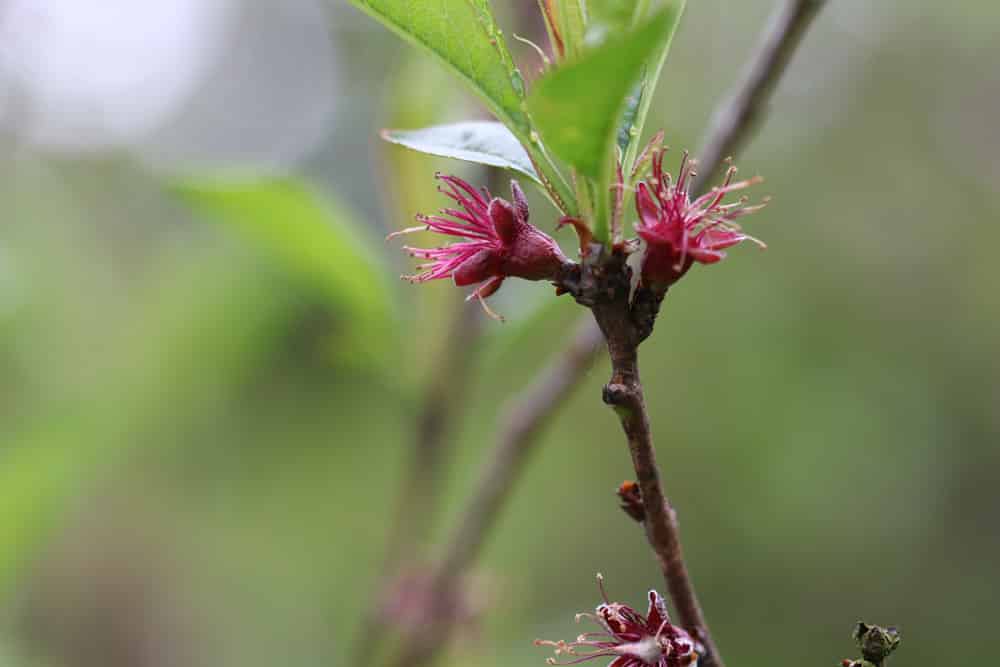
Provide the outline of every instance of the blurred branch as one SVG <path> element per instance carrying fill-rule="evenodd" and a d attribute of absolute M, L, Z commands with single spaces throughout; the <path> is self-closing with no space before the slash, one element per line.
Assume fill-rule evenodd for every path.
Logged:
<path fill-rule="evenodd" d="M 763 119 L 771 93 L 812 21 L 827 0 L 785 0 L 774 14 L 764 32 L 755 53 L 748 62 L 741 79 L 725 102 L 717 106 L 703 140 L 699 158 L 701 167 L 692 187 L 693 192 L 703 191 L 724 159 L 738 151 Z"/>
<path fill-rule="evenodd" d="M 386 624 L 382 607 L 406 566 L 406 561 L 414 559 L 427 536 L 437 511 L 442 464 L 445 460 L 450 431 L 456 416 L 461 414 L 462 401 L 467 391 L 473 363 L 474 341 L 480 334 L 482 315 L 479 303 L 461 302 L 453 314 L 439 363 L 435 365 L 416 418 L 415 434 L 398 492 L 396 512 L 388 533 L 383 566 L 379 582 L 380 592 L 372 596 L 369 608 L 365 612 L 355 640 L 353 654 L 357 660 L 369 656 Z"/>
<path fill-rule="evenodd" d="M 435 608 L 430 610 L 427 626 L 420 635 L 409 638 L 396 662 L 401 667 L 416 667 L 430 662 L 444 646 L 452 629 L 446 610 L 441 607 L 454 597 L 454 590 L 463 574 L 476 558 L 498 518 L 502 507 L 512 490 L 516 479 L 533 448 L 540 430 L 563 404 L 592 363 L 603 339 L 600 331 L 590 317 L 581 322 L 572 340 L 553 362 L 543 370 L 507 411 L 495 446 L 482 470 L 472 498 L 463 510 L 457 526 L 434 569 L 430 599 Z"/>
<path fill-rule="evenodd" d="M 443 348 L 442 361 L 435 365 L 433 374 L 426 388 L 417 420 L 415 435 L 410 454 L 386 551 L 387 569 L 391 569 L 412 555 L 414 550 L 427 536 L 436 511 L 441 469 L 453 422 L 460 413 L 463 399 L 466 395 L 473 363 L 473 351 L 478 348 L 474 343 L 481 331 L 482 311 L 478 303 L 466 302 L 460 304 L 453 315 Z"/>
<path fill-rule="evenodd" d="M 494 450 L 483 471 L 473 497 L 465 509 L 433 575 L 430 600 L 439 607 L 452 598 L 457 583 L 478 554 L 503 505 L 542 425 L 554 414 L 594 360 L 605 337 L 589 314 L 582 318 L 574 339 L 558 358 L 538 375 L 520 401 L 511 408 Z M 738 149 L 753 131 L 774 86 L 803 35 L 824 0 L 787 0 L 772 19 L 741 81 L 729 98 L 718 107 L 703 143 L 700 174 L 691 191 L 701 193 L 726 155 Z M 682 625 L 692 630 L 708 650 L 706 667 L 723 665 L 712 641 L 682 556 L 676 515 L 663 493 L 637 368 L 634 386 L 616 398 L 613 388 L 608 402 L 620 399 L 631 414 L 621 419 L 629 441 L 647 517 L 645 524 L 651 545 L 656 553 Z M 427 629 L 419 636 L 410 638 L 395 662 L 400 667 L 418 667 L 432 662 L 446 643 L 451 630 L 445 609 L 430 609 Z"/>

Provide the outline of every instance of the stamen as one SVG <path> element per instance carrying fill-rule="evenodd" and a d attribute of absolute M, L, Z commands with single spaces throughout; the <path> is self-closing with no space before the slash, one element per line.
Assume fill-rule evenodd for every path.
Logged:
<path fill-rule="evenodd" d="M 501 323 L 505 322 L 505 318 L 494 311 L 487 305 L 485 300 L 478 289 L 466 298 L 466 301 L 470 301 L 474 298 L 478 299 L 479 302 L 485 313 L 491 318 Z"/>
<path fill-rule="evenodd" d="M 535 43 L 528 39 L 520 36 L 515 33 L 512 33 L 513 38 L 518 41 L 528 45 L 534 49 L 538 54 L 543 62 L 543 66 L 542 70 L 543 72 L 551 66 L 551 61 L 542 49 Z"/>
<path fill-rule="evenodd" d="M 604 577 L 600 572 L 596 575 L 600 591 L 603 599 L 605 603 L 610 605 L 611 603 L 606 592 L 604 585 Z"/>
<path fill-rule="evenodd" d="M 676 187 L 678 191 L 683 191 L 686 178 L 686 173 L 689 157 L 689 152 L 685 149 L 682 154 L 682 158 L 678 172 L 677 185 Z"/>
<path fill-rule="evenodd" d="M 425 225 L 416 226 L 403 229 L 389 234 L 385 238 L 385 242 L 403 235 L 419 231 L 429 231 L 430 229 L 429 225 L 423 224 Z"/>

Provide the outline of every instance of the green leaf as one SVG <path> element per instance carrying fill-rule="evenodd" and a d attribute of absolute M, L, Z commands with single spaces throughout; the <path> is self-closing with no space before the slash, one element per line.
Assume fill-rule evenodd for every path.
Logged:
<path fill-rule="evenodd" d="M 577 206 L 574 195 L 565 179 L 534 139 L 530 121 L 524 109 L 525 86 L 523 78 L 512 59 L 490 9 L 488 0 L 349 0 L 407 40 L 427 50 L 458 75 L 482 98 L 494 115 L 510 129 L 531 156 L 540 174 L 540 181 L 554 203 L 565 213 L 575 215 Z"/>
<path fill-rule="evenodd" d="M 222 183 L 207 181 L 190 181 L 180 184 L 175 191 L 196 210 L 218 220 L 256 243 L 282 263 L 289 272 L 305 279 L 324 291 L 345 322 L 343 344 L 335 346 L 346 356 L 338 361 L 379 366 L 386 365 L 394 316 L 388 279 L 389 272 L 364 240 L 364 232 L 349 213 L 328 198 L 323 198 L 293 180 L 269 180 L 260 182 Z"/>
<path fill-rule="evenodd" d="M 586 13 L 581 0 L 559 0 L 560 7 L 559 12 L 562 19 L 562 26 L 567 48 L 566 55 L 571 58 L 577 57 L 581 54 L 584 47 L 585 31 L 585 19 Z"/>
<path fill-rule="evenodd" d="M 615 156 L 614 151 L 620 122 L 626 107 L 626 98 L 642 74 L 647 60 L 658 51 L 676 23 L 676 16 L 673 8 L 667 8 L 634 31 L 611 36 L 600 46 L 586 53 L 583 57 L 560 68 L 538 81 L 527 101 L 529 111 L 545 145 L 557 156 L 575 168 L 587 181 L 582 186 L 592 192 L 591 225 L 595 238 L 602 242 L 608 239 L 609 190 Z"/>
<path fill-rule="evenodd" d="M 34 549 L 52 527 L 59 506 L 86 475 L 81 470 L 99 459 L 98 452 L 81 440 L 80 433 L 84 422 L 75 415 L 61 415 L 62 423 L 53 422 L 27 436 L 7 437 L 0 472 L 0 482 L 4 491 L 4 502 L 0 504 L 0 597 L 7 593 L 13 580 L 31 556 Z M 87 451 L 81 452 L 81 445 L 87 446 Z"/>
<path fill-rule="evenodd" d="M 635 112 L 631 117 L 627 113 L 622 119 L 620 138 L 627 138 L 627 142 L 622 148 L 624 155 L 623 162 L 626 174 L 630 173 L 639 149 L 642 133 L 658 80 L 667 57 L 673 38 L 686 5 L 686 0 L 673 0 L 665 11 L 673 16 L 657 52 L 649 60 L 635 95 Z"/>
<path fill-rule="evenodd" d="M 638 4 L 637 0 L 588 0 L 587 6 L 588 16 L 586 38 L 588 43 L 594 45 L 601 43 L 611 34 L 629 29 L 633 23 L 636 10 Z"/>
<path fill-rule="evenodd" d="M 630 144 L 633 140 L 633 136 L 637 133 L 636 129 L 636 124 L 639 108 L 645 88 L 645 81 L 641 80 L 633 89 L 627 98 L 617 135 L 617 144 L 624 154 Z"/>
<path fill-rule="evenodd" d="M 541 183 L 529 156 L 517 139 L 503 124 L 496 122 L 474 121 L 434 126 L 416 130 L 384 130 L 382 136 L 385 140 L 420 152 L 508 169 L 527 176 L 536 182 Z"/>
<path fill-rule="evenodd" d="M 512 60 L 486 0 L 350 0 L 357 6 L 409 41 L 430 51 L 468 83 L 482 98 L 497 117 L 523 137 L 530 135 L 529 121 L 522 108 L 522 101 L 525 92 L 523 79 Z"/>
<path fill-rule="evenodd" d="M 611 153 L 627 96 L 640 77 L 647 58 L 657 50 L 675 19 L 673 12 L 669 10 L 660 13 L 640 28 L 630 33 L 613 36 L 601 46 L 587 53 L 579 60 L 559 68 L 538 81 L 528 99 L 528 108 L 546 146 L 555 154 L 589 178 L 603 182 L 611 164 Z"/>

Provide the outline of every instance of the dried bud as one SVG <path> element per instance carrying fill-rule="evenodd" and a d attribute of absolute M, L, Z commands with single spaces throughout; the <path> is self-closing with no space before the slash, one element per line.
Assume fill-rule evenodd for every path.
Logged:
<path fill-rule="evenodd" d="M 642 523 L 645 519 L 645 512 L 640 489 L 637 483 L 633 481 L 626 480 L 620 486 L 616 492 L 620 500 L 620 507 L 626 514 L 636 521 Z"/>
<path fill-rule="evenodd" d="M 852 634 L 860 649 L 864 659 L 876 664 L 881 664 L 898 646 L 900 642 L 900 636 L 898 630 L 894 627 L 883 628 L 879 626 L 858 622 Z"/>

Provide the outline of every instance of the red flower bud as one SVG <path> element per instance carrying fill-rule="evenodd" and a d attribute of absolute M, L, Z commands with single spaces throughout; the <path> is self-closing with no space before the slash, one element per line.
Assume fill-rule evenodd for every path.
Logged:
<path fill-rule="evenodd" d="M 676 182 L 662 168 L 663 150 L 654 149 L 652 160 L 652 178 L 647 182 L 639 183 L 636 195 L 636 206 L 639 219 L 636 232 L 646 243 L 641 265 L 641 278 L 645 285 L 666 288 L 682 277 L 695 262 L 706 264 L 716 263 L 725 257 L 724 250 L 747 239 L 765 248 L 762 242 L 742 232 L 734 220 L 759 210 L 765 203 L 749 206 L 745 198 L 730 204 L 721 204 L 726 195 L 759 182 L 759 178 L 733 182 L 736 167 L 729 167 L 724 184 L 691 201 L 689 189 L 695 163 L 684 153 Z"/>
<path fill-rule="evenodd" d="M 427 230 L 464 239 L 446 246 L 428 249 L 404 246 L 412 256 L 431 261 L 417 267 L 422 272 L 404 278 L 412 282 L 420 282 L 449 277 L 459 286 L 481 283 L 469 298 L 484 299 L 497 291 L 506 277 L 515 277 L 530 280 L 555 280 L 569 262 L 553 239 L 528 222 L 529 213 L 527 200 L 516 180 L 511 183 L 513 203 L 494 197 L 485 189 L 479 191 L 462 179 L 438 174 L 438 178 L 447 184 L 440 191 L 460 205 L 460 209 L 446 208 L 437 216 L 417 216 L 422 225 L 392 234 L 389 238 L 414 231 Z"/>

